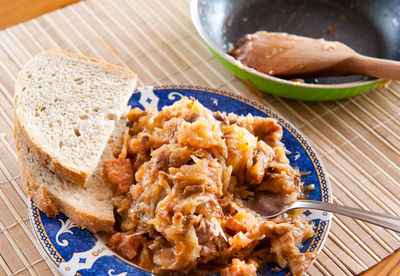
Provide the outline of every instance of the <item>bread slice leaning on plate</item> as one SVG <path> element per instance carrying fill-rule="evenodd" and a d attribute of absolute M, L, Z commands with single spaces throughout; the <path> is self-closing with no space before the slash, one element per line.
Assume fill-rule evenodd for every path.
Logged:
<path fill-rule="evenodd" d="M 126 104 L 136 85 L 136 75 L 129 70 L 82 56 L 57 50 L 50 50 L 37 55 L 26 64 L 17 77 L 15 89 L 15 116 L 17 127 L 31 153 L 40 163 L 59 176 L 81 186 L 85 186 L 92 173 L 96 170 L 102 154 L 118 120 L 125 109 Z"/>
<path fill-rule="evenodd" d="M 14 134 L 22 179 L 28 194 L 34 201 L 35 205 L 50 217 L 55 217 L 60 211 L 70 218 L 76 225 L 94 232 L 102 231 L 113 232 L 115 222 L 112 199 L 114 190 L 103 175 L 103 161 L 117 158 L 123 144 L 123 138 L 127 131 L 125 114 L 127 109 L 127 102 L 135 87 L 136 75 L 128 70 L 85 57 L 57 50 L 51 50 L 39 54 L 27 63 L 18 75 L 15 90 L 15 119 Z"/>
<path fill-rule="evenodd" d="M 26 143 L 19 127 L 14 128 L 14 133 L 22 180 L 29 196 L 34 200 L 36 206 L 50 217 L 56 216 L 58 212 L 62 212 L 67 216 L 78 226 L 94 232 L 103 231 L 112 233 L 115 222 L 111 197 L 113 196 L 113 190 L 109 183 L 103 178 L 103 161 L 114 159 L 120 153 L 123 142 L 123 136 L 126 129 L 126 118 L 121 118 L 117 123 L 113 133 L 107 144 L 98 164 L 94 171 L 88 179 L 85 187 L 79 186 L 57 175 L 51 171 L 45 166 L 39 162 L 37 157 Z"/>

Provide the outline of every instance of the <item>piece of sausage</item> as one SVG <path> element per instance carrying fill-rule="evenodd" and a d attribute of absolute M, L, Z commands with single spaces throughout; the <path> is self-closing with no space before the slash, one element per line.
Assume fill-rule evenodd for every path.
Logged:
<path fill-rule="evenodd" d="M 124 158 L 120 158 L 115 160 L 105 161 L 103 164 L 103 173 L 108 180 L 115 188 L 117 194 L 122 194 L 128 192 L 130 187 L 133 183 L 133 172 L 131 163 L 129 159 Z"/>

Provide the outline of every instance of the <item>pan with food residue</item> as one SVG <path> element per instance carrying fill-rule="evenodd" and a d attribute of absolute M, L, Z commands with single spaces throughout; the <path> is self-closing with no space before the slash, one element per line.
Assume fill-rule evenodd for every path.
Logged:
<path fill-rule="evenodd" d="M 318 101 L 323 100 L 335 100 L 357 95 L 386 83 L 384 79 L 374 79 L 364 76 L 354 75 L 348 76 L 301 79 L 292 78 L 288 79 L 274 77 L 261 73 L 238 62 L 228 55 L 228 51 L 234 47 L 239 39 L 245 35 L 264 30 L 271 32 L 283 32 L 315 38 L 323 38 L 330 41 L 341 41 L 359 53 L 368 56 L 396 60 L 400 60 L 400 1 L 388 0 L 377 1 L 369 0 L 270 0 L 192 0 L 191 7 L 192 18 L 196 28 L 209 48 L 220 62 L 239 78 L 263 91 L 276 95 L 293 99 Z"/>

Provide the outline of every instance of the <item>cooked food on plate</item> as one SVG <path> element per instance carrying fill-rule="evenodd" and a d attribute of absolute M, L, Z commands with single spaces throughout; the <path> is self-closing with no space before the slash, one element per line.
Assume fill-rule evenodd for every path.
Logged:
<path fill-rule="evenodd" d="M 145 110 L 135 108 L 127 115 L 130 122 L 129 132 L 119 159 L 104 162 L 104 174 L 117 191 L 113 201 L 118 214 L 117 232 L 109 238 L 108 245 L 122 256 L 134 262 L 144 269 L 163 274 L 174 272 L 188 273 L 193 270 L 204 273 L 220 271 L 224 275 L 256 275 L 257 268 L 261 268 L 267 264 L 278 263 L 281 268 L 289 268 L 293 275 L 301 275 L 316 257 L 315 253 L 300 253 L 299 248 L 302 242 L 313 236 L 313 229 L 301 212 L 294 212 L 271 219 L 264 219 L 244 206 L 244 201 L 260 191 L 286 196 L 289 202 L 303 196 L 303 189 L 299 171 L 290 165 L 285 147 L 281 141 L 282 129 L 274 119 L 212 112 L 193 99 L 184 98 L 160 111 L 151 109 Z"/>
<path fill-rule="evenodd" d="M 137 75 L 124 69 L 78 55 L 52 50 L 40 54 L 27 63 L 18 76 L 15 94 L 15 138 L 22 178 L 29 196 L 47 216 L 54 217 L 61 211 L 78 226 L 94 232 L 105 231 L 108 236 L 107 245 L 121 256 L 147 270 L 160 274 L 175 274 L 194 272 L 203 274 L 220 271 L 222 275 L 254 275 L 267 264 L 276 264 L 291 271 L 293 275 L 301 275 L 316 257 L 316 253 L 301 253 L 299 249 L 303 242 L 314 235 L 313 227 L 299 211 L 288 212 L 272 219 L 264 219 L 244 205 L 259 192 L 282 196 L 289 202 L 304 197 L 300 171 L 290 165 L 285 146 L 282 142 L 282 128 L 274 119 L 213 112 L 194 99 L 185 97 L 161 110 L 135 108 L 126 113 L 126 104 L 135 86 Z"/>

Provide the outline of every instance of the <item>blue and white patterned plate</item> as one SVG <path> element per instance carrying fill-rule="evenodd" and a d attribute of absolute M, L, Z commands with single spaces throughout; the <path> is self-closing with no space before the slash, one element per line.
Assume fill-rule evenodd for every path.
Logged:
<path fill-rule="evenodd" d="M 327 175 L 320 160 L 310 145 L 298 131 L 286 120 L 265 107 L 240 96 L 224 91 L 194 86 L 176 85 L 168 86 L 149 86 L 136 89 L 128 102 L 133 107 L 146 108 L 150 107 L 160 109 L 164 106 L 170 105 L 184 96 L 193 97 L 200 101 L 205 106 L 214 111 L 233 112 L 240 115 L 246 115 L 250 113 L 254 115 L 276 118 L 283 128 L 283 142 L 291 153 L 289 157 L 292 166 L 298 167 L 301 172 L 311 172 L 301 178 L 307 184 L 314 184 L 316 189 L 308 194 L 308 199 L 328 202 L 332 199 L 330 186 Z M 50 219 L 36 207 L 32 200 L 29 209 L 31 223 L 38 241 L 62 275 L 118 275 L 122 276 L 135 275 L 151 275 L 119 257 L 106 247 L 104 238 L 99 235 L 95 235 L 86 230 L 82 230 L 64 215 L 60 213 L 55 219 Z M 303 244 L 301 248 L 301 252 L 320 252 L 328 235 L 332 214 L 314 210 L 308 210 L 304 212 L 308 220 L 313 222 L 315 226 L 315 235 Z M 274 271 L 275 266 L 269 266 L 263 270 L 263 275 L 286 275 L 288 270 Z"/>

